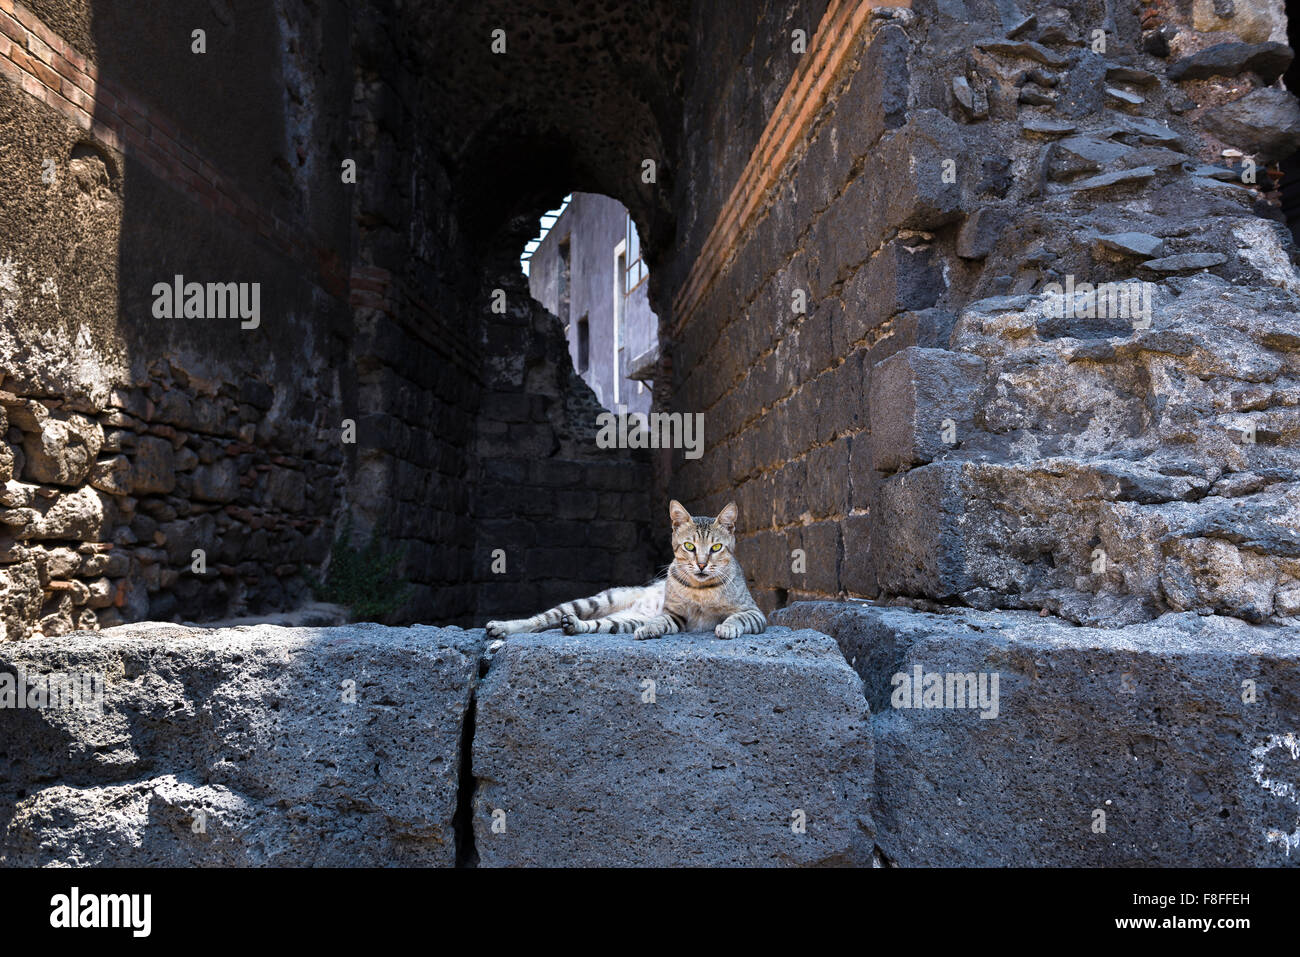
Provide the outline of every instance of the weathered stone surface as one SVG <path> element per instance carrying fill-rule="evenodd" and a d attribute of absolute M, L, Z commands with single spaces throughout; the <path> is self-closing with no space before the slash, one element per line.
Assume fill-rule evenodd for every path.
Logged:
<path fill-rule="evenodd" d="M 960 145 L 962 136 L 961 127 L 935 110 L 917 110 L 909 115 L 907 123 L 882 140 L 877 161 L 886 169 L 897 170 L 900 176 L 907 169 L 916 177 L 914 190 L 886 192 L 885 221 L 893 226 L 910 229 L 933 229 L 961 217 L 961 199 L 959 186 L 943 175 L 943 160 Z"/>
<path fill-rule="evenodd" d="M 218 630 L 147 624 L 0 646 L 0 674 L 100 674 L 104 681 L 103 710 L 0 708 L 0 865 L 202 865 L 452 865 L 456 854 L 453 826 L 464 720 L 477 676 L 482 634 L 453 628 L 388 628 L 376 625 L 289 629 L 266 625 Z"/>
<path fill-rule="evenodd" d="M 988 101 L 986 92 L 979 86 L 973 87 L 965 76 L 957 76 L 952 78 L 951 84 L 954 96 L 961 106 L 972 119 L 984 119 L 988 117 Z"/>
<path fill-rule="evenodd" d="M 1203 119 L 1205 128 L 1226 143 L 1256 157 L 1263 163 L 1272 163 L 1291 155 L 1300 145 L 1300 104 L 1286 89 L 1262 88 L 1251 91 L 1240 99 L 1209 109 Z"/>
<path fill-rule="evenodd" d="M 892 472 L 939 458 L 972 431 L 974 418 L 973 396 L 983 372 L 983 363 L 978 357 L 957 354 L 947 350 L 910 347 L 873 366 L 870 382 L 869 403 L 878 413 L 878 423 L 870 435 L 872 467 L 880 472 Z"/>
<path fill-rule="evenodd" d="M 1131 148 L 1122 144 L 1092 136 L 1072 136 L 1059 141 L 1052 146 L 1049 155 L 1049 176 L 1054 179 L 1065 179 L 1086 172 L 1095 172 L 1117 164 L 1132 152 Z"/>
<path fill-rule="evenodd" d="M 1104 248 L 1128 255 L 1146 257 L 1158 255 L 1164 249 L 1164 241 L 1158 237 L 1139 232 L 1123 232 L 1119 233 L 1097 236 L 1097 242 Z"/>
<path fill-rule="evenodd" d="M 55 547 L 39 551 L 41 560 L 45 562 L 47 578 L 69 579 L 79 571 L 81 564 L 81 556 L 71 548 L 65 547 Z"/>
<path fill-rule="evenodd" d="M 1212 611 L 1256 621 L 1288 619 L 1292 590 L 1300 586 L 1300 492 L 1295 483 L 1300 421 L 1293 410 L 1297 371 L 1291 356 L 1293 300 L 1288 292 L 1252 293 L 1208 273 L 1177 280 L 1177 297 L 1155 286 L 1147 329 L 1140 317 L 1056 316 L 1061 304 L 1050 297 L 994 298 L 965 310 L 949 338 L 952 349 L 983 358 L 985 365 L 967 400 L 947 404 L 975 410 L 942 457 L 909 456 L 916 467 L 884 477 L 872 506 L 872 550 L 880 589 L 891 594 L 993 607 L 1044 608 L 1078 623 L 1115 625 L 1144 620 L 1168 611 Z M 905 391 L 883 374 L 872 382 L 873 402 L 888 410 Z M 880 442 L 892 431 L 876 424 L 870 441 Z M 1290 274 L 1279 267 L 1279 284 Z"/>
<path fill-rule="evenodd" d="M 1108 81 L 1115 82 L 1129 83 L 1145 87 L 1159 86 L 1160 78 L 1149 71 L 1127 65 L 1108 63 L 1106 67 L 1105 76 Z"/>
<path fill-rule="evenodd" d="M 958 232 L 956 252 L 961 258 L 976 260 L 985 258 L 995 247 L 1003 231 L 1007 226 L 1011 218 L 1010 214 L 994 207 L 981 207 L 965 220 Z"/>
<path fill-rule="evenodd" d="M 1214 179 L 1220 181 L 1234 181 L 1239 180 L 1240 172 L 1229 168 L 1208 164 L 1199 164 L 1191 170 L 1193 175 Z"/>
<path fill-rule="evenodd" d="M 1123 106 L 1139 106 L 1145 102 L 1144 98 L 1129 91 L 1116 88 L 1107 87 L 1105 90 L 1106 95 L 1118 103 Z"/>
<path fill-rule="evenodd" d="M 103 440 L 103 431 L 98 423 L 84 416 L 72 414 L 62 418 L 47 414 L 38 418 L 39 430 L 23 432 L 23 450 L 26 457 L 25 476 L 32 481 L 76 487 L 84 480 L 95 460 Z"/>
<path fill-rule="evenodd" d="M 1042 106 L 1053 106 L 1056 102 L 1056 94 L 1042 89 L 1033 84 L 1026 84 L 1020 91 L 1018 98 L 1019 104 Z"/>
<path fill-rule="evenodd" d="M 76 491 L 48 498 L 38 496 L 27 506 L 0 511 L 0 525 L 8 525 L 13 536 L 19 540 L 40 539 L 59 539 L 94 542 L 102 540 L 114 523 L 115 508 L 112 498 L 89 486 L 84 486 Z"/>
<path fill-rule="evenodd" d="M 132 494 L 169 493 L 175 486 L 175 456 L 172 443 L 164 438 L 142 435 L 134 451 L 130 480 Z"/>
<path fill-rule="evenodd" d="M 296 513 L 305 508 L 307 481 L 302 473 L 287 469 L 276 469 L 269 474 L 267 492 L 273 505 L 290 513 Z"/>
<path fill-rule="evenodd" d="M 1128 186 L 1149 181 L 1155 174 L 1155 168 L 1151 166 L 1144 166 L 1135 168 L 1106 173 L 1071 184 L 1073 189 L 1080 192 L 1103 189 L 1118 186 Z"/>
<path fill-rule="evenodd" d="M 569 638 L 557 632 L 515 636 L 497 651 L 479 692 L 473 754 L 475 843 L 482 865 L 667 866 L 869 864 L 873 844 L 869 807 L 872 764 L 868 709 L 858 681 L 831 640 L 813 632 L 777 628 L 725 642 L 706 635 L 679 635 L 642 643 L 620 635 Z M 792 831 L 799 810 L 806 816 L 806 834 Z M 504 832 L 493 832 L 494 812 L 504 812 Z"/>
<path fill-rule="evenodd" d="M 1068 135 L 1076 132 L 1078 128 L 1077 124 L 1035 114 L 1033 114 L 1021 120 L 1022 130 L 1026 133 L 1045 138 Z"/>
<path fill-rule="evenodd" d="M 943 614 L 838 602 L 797 603 L 774 614 L 774 621 L 831 633 L 862 676 L 875 713 L 877 842 L 889 859 L 904 866 L 1300 866 L 1300 651 L 1291 629 L 1250 626 L 1236 619 L 1177 614 L 1118 630 L 1079 628 L 1027 613 L 954 610 Z M 911 678 L 919 666 L 923 674 L 985 674 L 998 676 L 996 717 L 981 718 L 981 708 L 893 707 L 903 674 Z M 1105 832 L 1096 830 L 1104 811 Z"/>
<path fill-rule="evenodd" d="M 1221 265 L 1227 261 L 1227 257 L 1222 253 L 1192 253 L 1180 254 L 1146 261 L 1142 264 L 1144 268 L 1164 273 L 1192 271 Z"/>
<path fill-rule="evenodd" d="M 201 501 L 224 502 L 231 501 L 237 495 L 239 484 L 239 473 L 235 460 L 226 458 L 209 465 L 201 465 L 193 471 L 193 496 Z"/>
<path fill-rule="evenodd" d="M 1069 59 L 1036 42 L 1025 40 L 1013 40 L 998 38 L 992 38 L 978 41 L 977 46 L 985 51 L 1004 56 L 1030 59 L 1054 68 L 1062 68 L 1069 64 Z"/>
<path fill-rule="evenodd" d="M 19 561 L 0 566 L 0 643 L 27 637 L 41 609 L 43 598 L 38 569 L 35 561 Z"/>
<path fill-rule="evenodd" d="M 1106 118 L 1119 126 L 1121 132 L 1115 135 L 1146 145 L 1157 145 L 1172 148 L 1180 148 L 1182 141 L 1181 136 L 1160 121 L 1147 117 L 1132 115 L 1114 115 Z"/>
<path fill-rule="evenodd" d="M 87 480 L 94 488 L 112 495 L 126 495 L 131 491 L 130 472 L 130 462 L 124 454 L 98 460 L 92 468 Z"/>
<path fill-rule="evenodd" d="M 1293 57 L 1291 49 L 1284 43 L 1269 42 L 1256 44 L 1230 43 L 1216 44 L 1176 61 L 1169 69 L 1169 78 L 1174 81 L 1207 79 L 1214 76 L 1235 77 L 1246 71 L 1257 73 L 1267 84 L 1273 82 L 1286 71 Z"/>
<path fill-rule="evenodd" d="M 0 504 L 8 508 L 27 508 L 36 502 L 40 486 L 28 483 L 10 480 L 0 487 Z"/>

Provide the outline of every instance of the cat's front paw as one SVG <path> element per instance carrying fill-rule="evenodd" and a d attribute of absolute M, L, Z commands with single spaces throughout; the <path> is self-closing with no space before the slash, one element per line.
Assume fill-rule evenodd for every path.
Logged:
<path fill-rule="evenodd" d="M 589 623 L 582 619 L 570 614 L 562 614 L 560 621 L 561 627 L 566 635 L 582 634 L 587 632 Z"/>
<path fill-rule="evenodd" d="M 634 640 L 641 640 L 652 639 L 660 637 L 665 633 L 663 625 L 650 624 L 646 624 L 637 628 L 633 634 Z"/>
<path fill-rule="evenodd" d="M 493 620 L 486 623 L 485 630 L 488 637 L 492 639 L 503 639 L 512 633 L 509 622 Z"/>
<path fill-rule="evenodd" d="M 715 636 L 720 639 L 729 640 L 739 637 L 743 632 L 742 627 L 734 623 L 722 622 L 715 627 Z"/>

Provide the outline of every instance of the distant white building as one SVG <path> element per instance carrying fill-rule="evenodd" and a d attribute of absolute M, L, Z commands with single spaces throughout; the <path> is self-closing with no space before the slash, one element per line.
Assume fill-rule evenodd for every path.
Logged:
<path fill-rule="evenodd" d="M 605 195 L 574 192 L 526 262 L 532 296 L 563 321 L 574 368 L 595 392 L 602 405 L 614 412 L 620 406 L 634 412 L 649 412 L 652 397 L 649 382 L 658 364 L 658 321 L 648 302 L 648 269 L 642 257 L 638 233 L 624 205 Z"/>

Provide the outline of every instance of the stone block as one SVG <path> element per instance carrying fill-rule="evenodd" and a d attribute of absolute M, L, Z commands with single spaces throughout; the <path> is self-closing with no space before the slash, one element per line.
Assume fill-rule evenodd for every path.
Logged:
<path fill-rule="evenodd" d="M 22 445 L 26 460 L 24 474 L 29 481 L 76 487 L 83 482 L 95 461 L 103 441 L 103 430 L 97 422 L 82 415 L 71 414 L 61 417 L 46 414 L 38 416 L 38 429 L 24 432 Z"/>
<path fill-rule="evenodd" d="M 912 346 L 872 366 L 868 398 L 871 420 L 872 467 L 877 471 L 892 472 L 941 458 L 975 431 L 976 396 L 985 363 L 977 357 L 941 349 L 930 349 Z"/>
<path fill-rule="evenodd" d="M 707 635 L 678 635 L 641 643 L 619 635 L 568 637 L 556 632 L 512 637 L 496 654 L 479 690 L 472 766 L 477 785 L 473 815 L 476 848 L 483 866 L 750 866 L 870 864 L 873 828 L 868 810 L 872 762 L 868 711 L 858 681 L 830 639 L 814 632 L 777 629 L 724 642 Z M 791 826 L 805 820 L 803 834 Z"/>
<path fill-rule="evenodd" d="M 476 681 L 482 633 L 443 628 L 360 625 L 324 629 L 257 626 L 213 630 L 156 624 L 143 624 L 0 646 L 0 675 L 24 673 L 31 688 L 44 686 L 35 678 L 49 674 L 99 677 L 102 707 L 0 708 L 0 739 L 5 742 L 0 793 L 0 864 L 13 866 L 90 865 L 135 866 L 451 866 L 457 857 L 453 827 L 465 717 Z"/>
<path fill-rule="evenodd" d="M 1300 685 L 1300 651 L 1287 629 L 1249 625 L 1235 618 L 1176 614 L 1118 629 L 1083 628 L 1030 613 L 955 609 L 943 614 L 834 602 L 795 604 L 773 615 L 781 624 L 831 633 L 864 679 L 875 733 L 877 841 L 887 858 L 903 866 L 1158 867 L 1300 866 Z M 988 707 L 960 708 L 963 679 L 948 697 L 948 675 L 985 674 Z M 899 693 L 920 668 L 923 692 L 930 674 L 943 676 L 943 707 Z"/>
<path fill-rule="evenodd" d="M 157 493 L 164 494 L 172 491 L 175 486 L 175 452 L 171 442 L 162 438 L 146 435 L 140 437 L 133 454 L 130 480 L 132 494 L 138 495 Z"/>

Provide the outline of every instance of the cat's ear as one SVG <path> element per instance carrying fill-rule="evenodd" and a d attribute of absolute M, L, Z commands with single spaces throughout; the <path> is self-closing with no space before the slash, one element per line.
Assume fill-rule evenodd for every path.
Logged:
<path fill-rule="evenodd" d="M 737 516 L 737 507 L 735 501 L 728 503 L 718 515 L 715 521 L 720 526 L 730 533 L 734 532 L 734 529 Z"/>
<path fill-rule="evenodd" d="M 674 528 L 688 523 L 692 521 L 692 517 L 686 509 L 676 500 L 671 500 L 669 507 L 670 518 Z"/>

